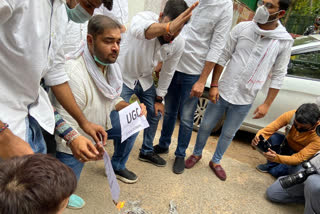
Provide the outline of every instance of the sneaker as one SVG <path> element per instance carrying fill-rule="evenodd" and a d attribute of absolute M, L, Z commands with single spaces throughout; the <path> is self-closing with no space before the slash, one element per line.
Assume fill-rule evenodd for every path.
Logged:
<path fill-rule="evenodd" d="M 268 173 L 269 169 L 269 168 L 268 164 L 261 164 L 257 166 L 256 165 L 256 169 L 261 172 L 264 173 Z"/>
<path fill-rule="evenodd" d="M 74 194 L 72 194 L 69 199 L 68 203 L 67 208 L 72 209 L 80 209 L 84 207 L 85 205 L 85 201 L 80 197 Z"/>
<path fill-rule="evenodd" d="M 155 145 L 153 148 L 155 153 L 158 154 L 166 154 L 170 151 L 169 150 L 168 148 L 163 148 L 158 145 Z"/>
<path fill-rule="evenodd" d="M 198 156 L 192 155 L 185 161 L 185 168 L 189 169 L 193 167 L 202 157 L 202 155 Z"/>
<path fill-rule="evenodd" d="M 215 165 L 215 167 L 212 161 L 210 161 L 209 164 L 209 166 L 215 174 L 220 180 L 225 181 L 227 177 L 225 172 L 221 165 Z"/>
<path fill-rule="evenodd" d="M 184 172 L 185 164 L 185 162 L 184 157 L 176 157 L 174 163 L 173 168 L 173 172 L 176 174 L 180 174 Z"/>
<path fill-rule="evenodd" d="M 117 178 L 118 179 L 123 182 L 128 184 L 132 184 L 136 182 L 137 182 L 138 178 L 135 173 L 132 172 L 125 168 L 125 169 L 117 171 L 118 170 L 114 170 L 115 173 Z"/>
<path fill-rule="evenodd" d="M 160 167 L 164 167 L 166 165 L 166 161 L 157 154 L 154 152 L 150 153 L 145 155 L 141 153 L 139 155 L 139 160 L 151 163 L 155 165 Z"/>

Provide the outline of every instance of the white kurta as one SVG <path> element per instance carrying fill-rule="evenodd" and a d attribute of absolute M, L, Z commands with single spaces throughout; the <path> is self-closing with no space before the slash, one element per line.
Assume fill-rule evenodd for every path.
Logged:
<path fill-rule="evenodd" d="M 226 68 L 219 81 L 219 93 L 224 99 L 233 104 L 242 105 L 252 104 L 257 94 L 266 81 L 269 74 L 271 74 L 271 81 L 269 87 L 277 89 L 281 88 L 285 76 L 287 72 L 287 66 L 289 62 L 291 53 L 291 47 L 293 43 L 293 39 L 279 22 L 279 26 L 274 31 L 267 31 L 257 30 L 258 26 L 255 22 L 249 21 L 251 22 L 243 22 L 234 27 L 230 34 L 225 48 L 219 60 L 218 64 L 224 66 L 227 64 Z M 271 54 L 267 54 L 272 50 L 267 48 L 274 41 L 276 45 L 274 52 Z M 248 87 L 249 81 L 258 73 L 260 74 L 255 78 L 255 82 Z M 247 70 L 251 67 L 250 62 L 258 65 L 252 69 Z M 263 37 L 259 32 L 265 34 Z"/>
<path fill-rule="evenodd" d="M 49 132 L 53 133 L 55 125 L 53 110 L 46 92 L 40 86 L 40 81 L 43 77 L 47 85 L 51 86 L 61 84 L 69 80 L 64 70 L 64 54 L 62 48 L 67 17 L 64 1 L 60 0 L 55 0 L 52 6 L 51 0 L 0 0 L 0 72 L 1 76 L 0 81 L 0 120 L 9 124 L 10 128 L 14 134 L 25 140 L 26 140 L 26 118 L 28 114 L 34 117 L 43 128 Z"/>
<path fill-rule="evenodd" d="M 107 130 L 112 128 L 110 117 L 111 111 L 115 110 L 115 106 L 121 101 L 124 100 L 120 97 L 116 98 L 112 100 L 105 97 L 99 90 L 87 70 L 85 62 L 82 56 L 81 56 L 74 60 L 68 60 L 66 63 L 66 71 L 70 79 L 69 84 L 74 96 L 77 103 L 79 107 L 88 120 L 96 124 L 103 126 Z M 90 138 L 79 126 L 77 122 L 72 117 L 60 104 L 55 98 L 56 97 L 52 96 L 52 102 L 54 106 L 67 123 L 74 129 L 80 133 L 88 138 Z M 66 146 L 66 142 L 56 134 L 55 137 L 57 144 L 57 151 L 72 154 L 70 148 Z M 118 64 L 111 64 L 105 72 L 120 72 Z"/>
<path fill-rule="evenodd" d="M 124 41 L 122 41 L 121 50 L 117 62 L 120 66 L 122 72 L 124 84 L 131 89 L 133 89 L 139 80 L 144 92 L 151 87 L 153 83 L 152 73 L 155 66 L 161 61 L 163 62 L 158 85 L 156 92 L 158 96 L 164 97 L 170 84 L 177 64 L 180 58 L 184 48 L 184 40 L 181 36 L 177 36 L 172 43 L 161 45 L 157 37 L 148 41 L 145 37 L 145 30 L 149 28 L 149 26 L 158 21 L 159 16 L 153 12 L 145 11 L 147 12 L 142 12 L 133 17 L 129 30 Z"/>

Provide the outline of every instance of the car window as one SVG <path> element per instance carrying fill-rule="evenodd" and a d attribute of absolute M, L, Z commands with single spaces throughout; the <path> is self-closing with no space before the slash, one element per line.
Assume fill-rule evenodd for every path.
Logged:
<path fill-rule="evenodd" d="M 304 53 L 291 56 L 291 59 L 288 68 L 288 74 L 291 75 L 303 77 L 316 79 L 320 80 L 320 51 L 316 51 L 314 52 Z"/>

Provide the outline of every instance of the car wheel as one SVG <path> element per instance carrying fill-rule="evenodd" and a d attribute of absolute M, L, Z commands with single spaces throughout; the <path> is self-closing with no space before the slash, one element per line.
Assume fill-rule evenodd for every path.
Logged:
<path fill-rule="evenodd" d="M 205 91 L 202 96 L 202 97 L 199 98 L 196 111 L 195 110 L 194 118 L 193 129 L 194 131 L 198 131 L 206 109 L 209 102 L 208 95 L 208 91 Z M 218 131 L 222 126 L 224 121 L 224 117 L 222 117 L 217 124 L 216 127 L 213 128 L 212 133 L 214 133 Z"/>

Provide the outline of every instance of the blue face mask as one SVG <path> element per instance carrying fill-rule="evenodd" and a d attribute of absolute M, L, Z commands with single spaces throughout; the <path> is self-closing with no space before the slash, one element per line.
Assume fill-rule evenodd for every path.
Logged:
<path fill-rule="evenodd" d="M 84 8 L 83 9 L 79 3 L 78 3 L 75 8 L 71 9 L 69 8 L 67 4 L 65 4 L 67 13 L 69 20 L 71 20 L 76 23 L 83 23 L 87 21 L 91 18 L 91 16 Z"/>
<path fill-rule="evenodd" d="M 95 54 L 94 56 L 94 60 L 100 64 L 100 65 L 107 66 L 109 65 L 109 63 L 105 63 L 99 60 L 96 56 Z"/>

